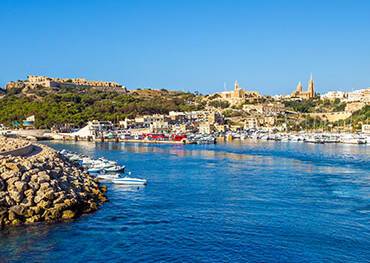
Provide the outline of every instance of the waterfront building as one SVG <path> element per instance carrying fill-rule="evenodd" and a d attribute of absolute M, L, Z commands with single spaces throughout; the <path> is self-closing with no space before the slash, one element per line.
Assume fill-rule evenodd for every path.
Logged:
<path fill-rule="evenodd" d="M 303 91 L 303 86 L 301 82 L 299 82 L 296 88 L 296 90 L 291 93 L 291 97 L 296 98 L 307 99 L 311 99 L 315 97 L 315 86 L 313 78 L 311 73 L 310 81 L 309 79 L 308 85 L 308 89 L 307 91 Z"/>
<path fill-rule="evenodd" d="M 89 121 L 88 124 L 89 130 L 94 132 L 97 133 L 109 131 L 112 131 L 114 128 L 114 126 L 112 122 L 108 121 L 104 121 L 92 120 L 94 121 Z"/>
<path fill-rule="evenodd" d="M 186 117 L 186 114 L 183 112 L 170 111 L 169 113 L 169 117 L 172 121 L 181 122 L 185 121 Z"/>
<path fill-rule="evenodd" d="M 126 119 L 122 121 L 119 121 L 119 127 L 122 128 L 127 129 L 133 127 L 135 124 L 135 120 L 133 119 L 124 118 Z"/>
<path fill-rule="evenodd" d="M 214 128 L 216 132 L 218 132 L 225 133 L 228 129 L 228 125 L 222 124 L 214 124 Z"/>
<path fill-rule="evenodd" d="M 148 127 L 155 122 L 163 122 L 167 120 L 167 118 L 165 115 L 161 114 L 155 114 L 151 115 L 145 115 L 136 117 L 134 121 L 135 121 L 135 123 L 143 127 Z"/>
<path fill-rule="evenodd" d="M 150 132 L 155 133 L 168 133 L 169 131 L 169 126 L 168 122 L 161 120 L 159 121 L 153 121 L 150 125 Z"/>
<path fill-rule="evenodd" d="M 199 123 L 199 133 L 202 134 L 211 134 L 214 130 L 214 125 L 208 122 L 201 122 L 203 123 Z"/>

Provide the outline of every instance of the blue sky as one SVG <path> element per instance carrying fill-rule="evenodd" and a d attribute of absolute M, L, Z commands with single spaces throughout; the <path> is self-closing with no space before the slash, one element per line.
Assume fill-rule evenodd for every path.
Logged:
<path fill-rule="evenodd" d="M 0 86 L 11 80 L 23 79 L 29 74 L 47 75 L 57 77 L 84 77 L 89 79 L 117 81 L 131 89 L 149 87 L 196 91 L 207 93 L 223 90 L 225 82 L 229 90 L 237 79 L 242 87 L 251 90 L 257 90 L 264 94 L 288 94 L 301 80 L 306 88 L 309 75 L 313 73 L 318 91 L 322 93 L 329 90 L 352 90 L 370 86 L 370 1 L 329 0 L 321 1 L 266 0 L 242 1 L 201 0 L 195 1 L 133 0 L 69 1 L 0 0 Z"/>

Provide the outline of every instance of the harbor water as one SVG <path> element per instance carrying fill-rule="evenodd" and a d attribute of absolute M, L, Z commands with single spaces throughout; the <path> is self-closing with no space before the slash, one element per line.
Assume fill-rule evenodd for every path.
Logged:
<path fill-rule="evenodd" d="M 48 142 L 47 144 L 58 150 L 64 149 L 117 161 L 136 177 L 148 179 L 148 185 L 143 188 L 131 188 L 108 184 L 108 194 L 109 202 L 96 212 L 67 223 L 34 225 L 10 228 L 0 231 L 0 262 L 370 262 L 370 146 L 360 145 L 291 143 L 287 142 L 243 142 L 212 145 L 157 145 L 153 144 L 73 142 L 65 143 Z"/>

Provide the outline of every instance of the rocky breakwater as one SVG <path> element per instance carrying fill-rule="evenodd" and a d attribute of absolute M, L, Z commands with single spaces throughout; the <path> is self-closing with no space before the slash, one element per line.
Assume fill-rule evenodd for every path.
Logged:
<path fill-rule="evenodd" d="M 16 150 L 20 148 L 23 148 L 29 145 L 30 145 L 30 143 L 29 141 L 11 138 L 3 137 L 0 136 L 0 154 L 6 153 L 7 152 Z"/>
<path fill-rule="evenodd" d="M 107 200 L 104 194 L 106 190 L 106 186 L 100 186 L 98 182 L 74 164 L 70 162 L 54 150 L 49 147 L 41 145 L 35 145 L 43 149 L 38 153 L 30 157 L 0 156 L 0 226 L 12 225 L 29 224 L 37 222 L 53 222 L 73 219 L 85 213 L 89 213 L 97 210 L 99 206 Z"/>

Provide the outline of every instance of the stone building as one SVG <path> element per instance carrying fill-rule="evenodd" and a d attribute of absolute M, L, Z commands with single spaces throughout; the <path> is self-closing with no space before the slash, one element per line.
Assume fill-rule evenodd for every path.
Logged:
<path fill-rule="evenodd" d="M 104 87 L 121 87 L 123 86 L 115 82 L 99 81 L 95 81 L 87 80 L 83 78 L 53 78 L 45 76 L 38 76 L 30 75 L 26 77 L 28 82 L 34 84 L 38 84 L 47 87 L 56 87 L 59 85 L 63 84 L 79 86 Z"/>
<path fill-rule="evenodd" d="M 62 87 L 67 87 L 95 88 L 100 90 L 107 91 L 127 92 L 126 88 L 118 83 L 114 82 L 100 81 L 95 81 L 87 80 L 83 78 L 53 78 L 45 76 L 39 76 L 29 75 L 26 80 L 12 81 L 6 84 L 6 90 L 8 91 L 14 89 L 23 89 L 21 90 L 35 89 L 39 87 L 44 87 L 49 88 L 58 89 Z"/>
<path fill-rule="evenodd" d="M 203 122 L 199 123 L 199 133 L 202 134 L 211 134 L 214 130 L 214 125 L 208 122 Z"/>
<path fill-rule="evenodd" d="M 256 98 L 260 97 L 260 94 L 258 92 L 254 91 L 248 91 L 241 89 L 237 81 L 235 81 L 234 88 L 234 90 L 232 91 L 226 91 L 218 93 L 217 93 L 222 99 L 227 101 L 232 105 L 238 104 L 244 102 L 246 99 L 251 98 Z"/>
<path fill-rule="evenodd" d="M 244 129 L 257 129 L 259 126 L 259 122 L 257 118 L 254 117 L 250 117 L 246 119 L 244 125 Z"/>
<path fill-rule="evenodd" d="M 315 97 L 315 86 L 313 78 L 311 73 L 310 81 L 309 79 L 308 85 L 308 89 L 307 91 L 303 91 L 303 86 L 301 82 L 299 82 L 296 88 L 296 90 L 291 93 L 291 97 L 296 98 L 307 99 L 311 99 Z"/>

